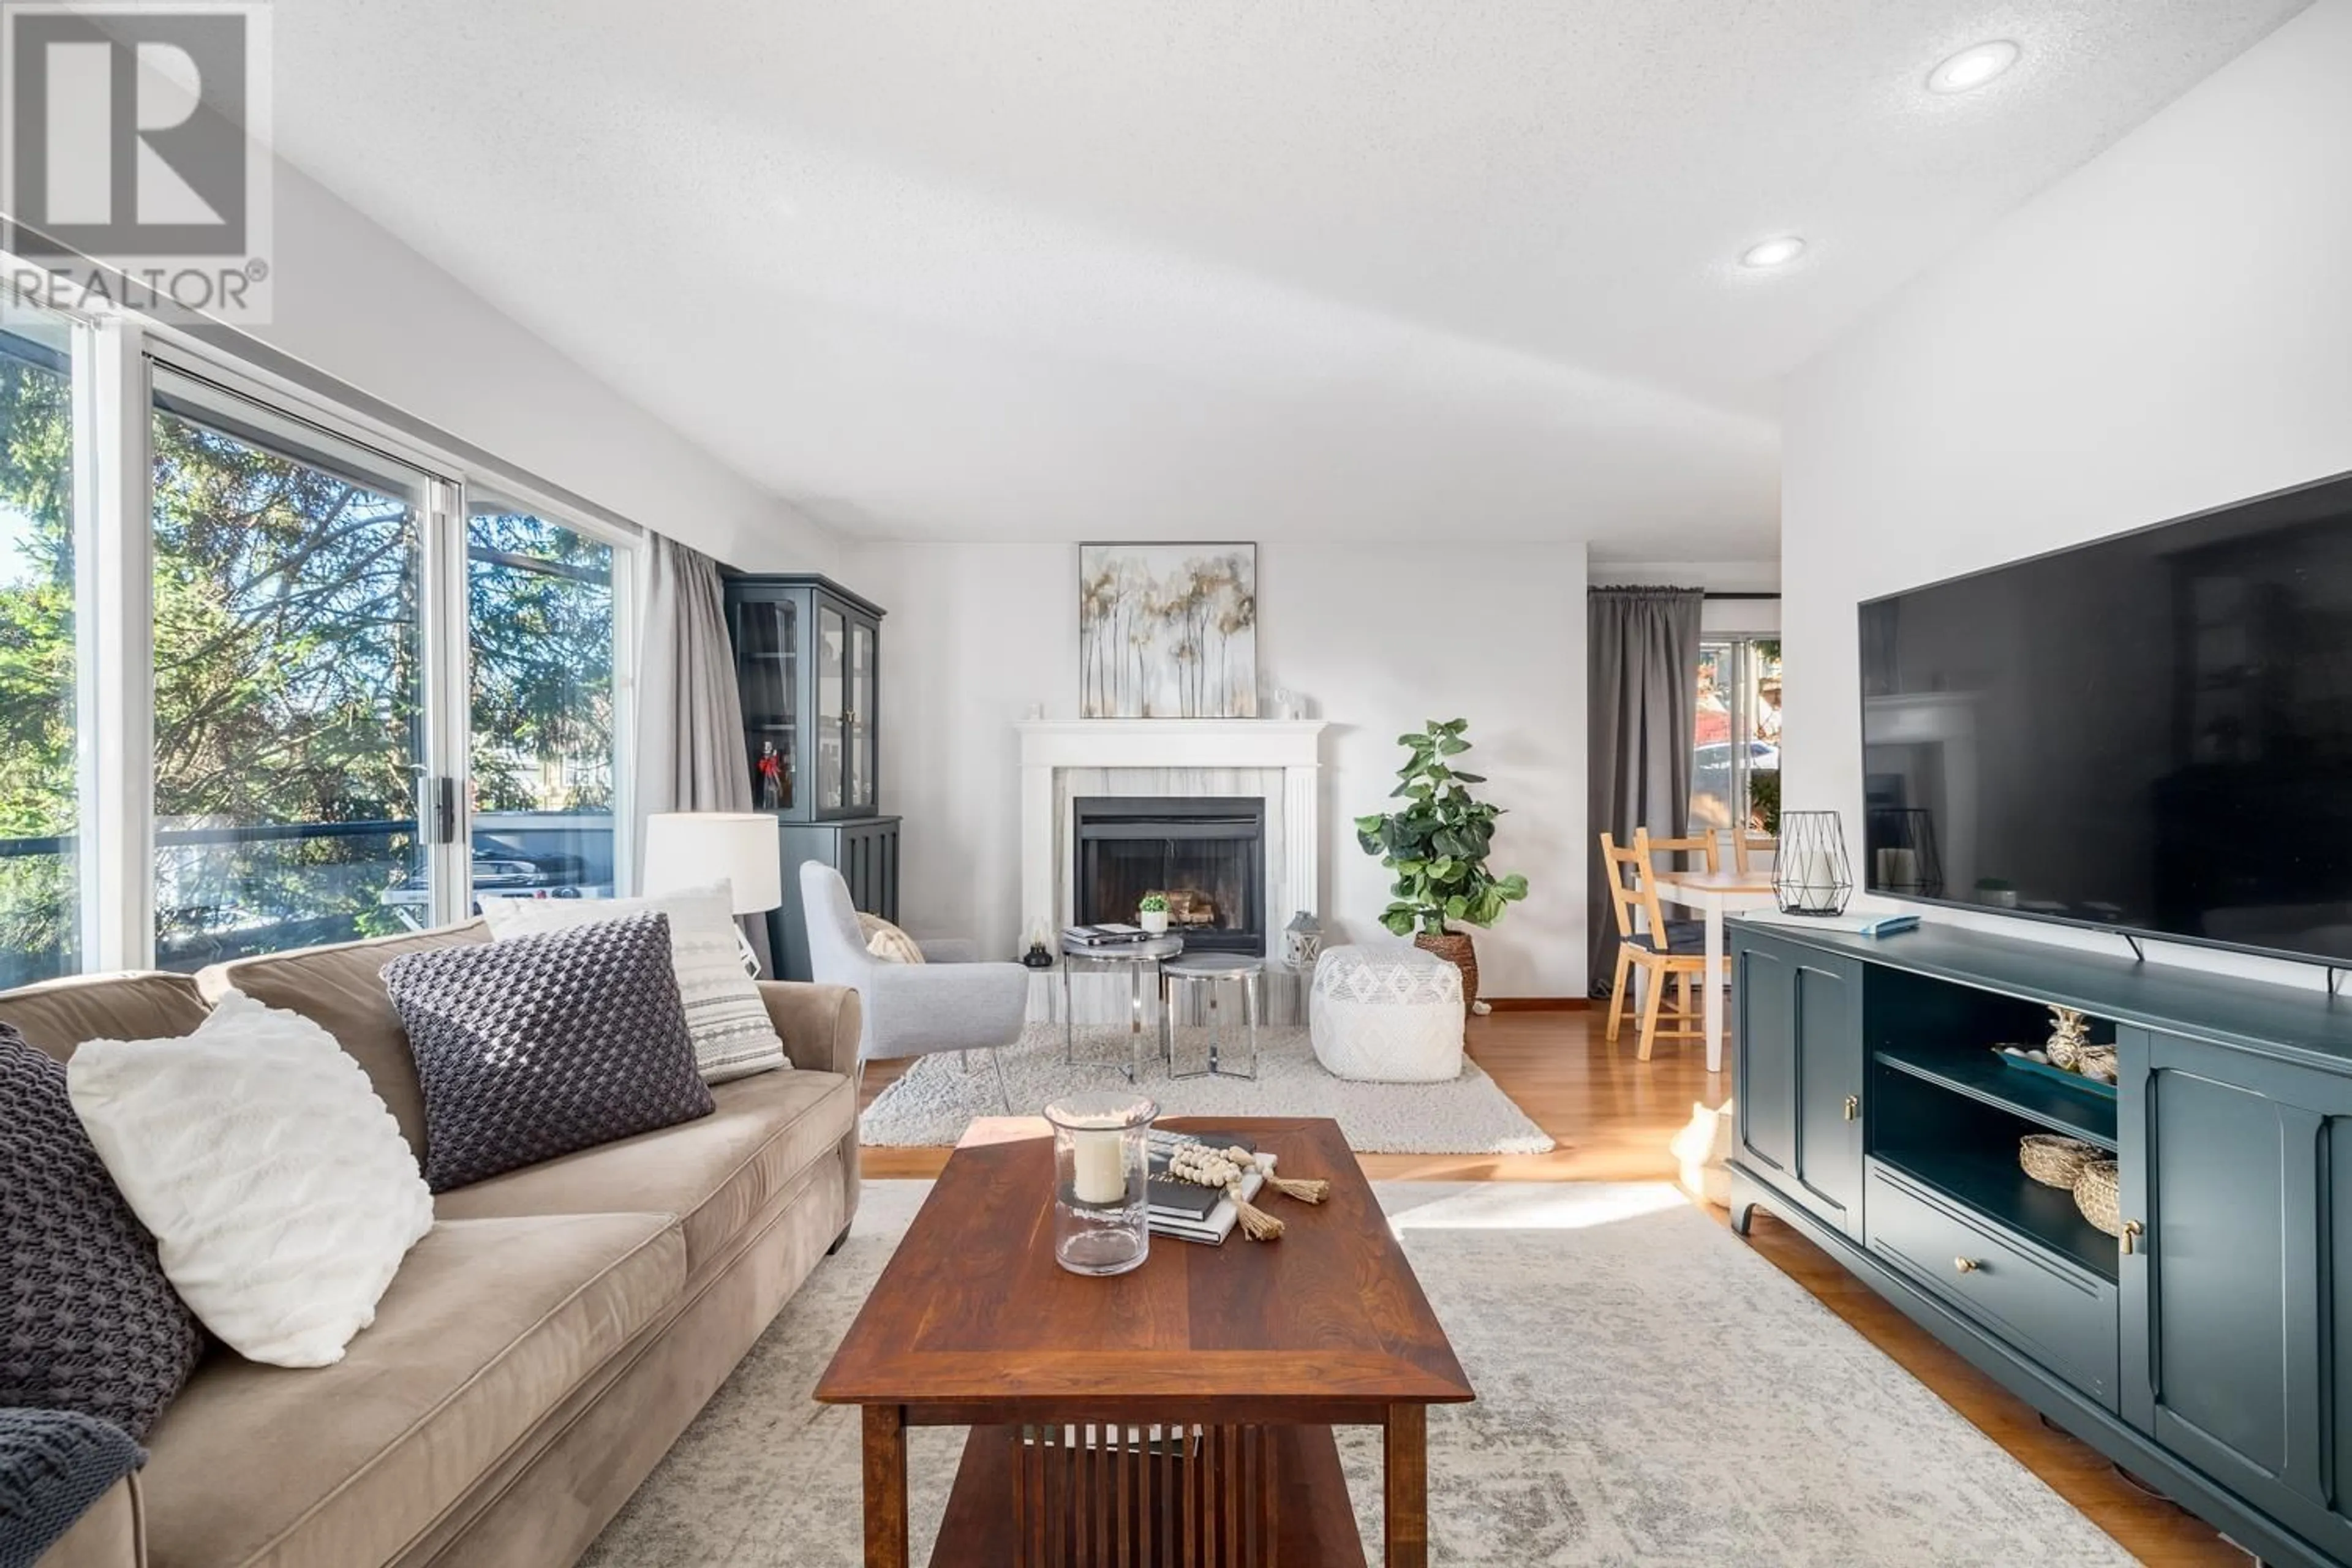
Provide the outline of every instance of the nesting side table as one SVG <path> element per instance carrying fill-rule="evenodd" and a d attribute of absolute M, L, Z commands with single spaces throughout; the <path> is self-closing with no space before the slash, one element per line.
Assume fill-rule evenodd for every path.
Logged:
<path fill-rule="evenodd" d="M 1258 1074 L 1258 1030 L 1265 960 L 1243 954 L 1206 952 L 1183 954 L 1165 962 L 1160 968 L 1168 994 L 1162 1009 L 1164 1048 L 1172 1079 L 1218 1076 L 1255 1080 Z M 1191 1071 L 1177 1071 L 1174 1050 L 1174 991 L 1185 984 L 1205 986 L 1209 1045 L 1206 1067 Z M 1228 1069 L 1223 1063 L 1223 1019 L 1218 1004 L 1220 987 L 1229 982 L 1238 986 L 1248 1046 L 1248 1068 L 1246 1072 Z"/>
<path fill-rule="evenodd" d="M 1152 988 L 1160 1011 L 1160 1028 L 1165 1032 L 1168 999 L 1162 967 L 1165 961 L 1177 959 L 1184 952 L 1181 936 L 1168 935 L 1129 942 L 1092 946 L 1064 939 L 1061 945 L 1066 1063 L 1075 1064 L 1075 1012 L 1071 976 L 1078 964 L 1108 973 L 1123 966 L 1130 974 L 1130 1059 L 1124 1070 L 1131 1083 L 1141 1076 L 1144 1052 L 1144 994 L 1146 972 L 1152 975 Z"/>

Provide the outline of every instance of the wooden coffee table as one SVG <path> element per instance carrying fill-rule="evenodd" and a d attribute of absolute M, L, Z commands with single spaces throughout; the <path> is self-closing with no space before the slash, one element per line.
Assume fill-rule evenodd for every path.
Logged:
<path fill-rule="evenodd" d="M 1156 1237 L 1144 1267 L 1111 1279 L 1079 1278 L 1055 1264 L 1051 1244 L 1052 1151 L 1042 1123 L 993 1122 L 955 1152 L 817 1386 L 818 1401 L 863 1405 L 866 1560 L 870 1568 L 904 1568 L 908 1561 L 905 1428 L 923 1425 L 971 1426 L 932 1564 L 1216 1565 L 1220 1568 L 1361 1568 L 1366 1562 L 1330 1427 L 1375 1425 L 1385 1431 L 1385 1534 L 1388 1568 L 1423 1568 L 1428 1562 L 1426 1406 L 1475 1396 L 1337 1125 L 1328 1120 L 1227 1119 L 1162 1123 L 1244 1133 L 1278 1156 L 1285 1174 L 1328 1178 L 1330 1200 L 1315 1208 L 1269 1194 L 1265 1205 L 1289 1224 L 1280 1241 L 1253 1244 L 1236 1233 L 1218 1248 Z"/>

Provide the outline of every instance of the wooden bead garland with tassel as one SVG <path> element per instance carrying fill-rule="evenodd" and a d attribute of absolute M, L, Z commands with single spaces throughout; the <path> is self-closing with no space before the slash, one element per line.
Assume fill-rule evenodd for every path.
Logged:
<path fill-rule="evenodd" d="M 1169 1177 L 1199 1185 L 1220 1188 L 1233 1205 L 1244 1236 L 1253 1240 L 1277 1240 L 1285 1230 L 1284 1222 L 1248 1203 L 1243 1196 L 1244 1172 L 1255 1170 L 1274 1190 L 1307 1204 L 1321 1204 L 1328 1194 L 1328 1181 L 1280 1177 L 1272 1171 L 1272 1162 L 1237 1145 L 1220 1152 L 1198 1142 L 1181 1144 L 1170 1153 L 1166 1173 Z"/>

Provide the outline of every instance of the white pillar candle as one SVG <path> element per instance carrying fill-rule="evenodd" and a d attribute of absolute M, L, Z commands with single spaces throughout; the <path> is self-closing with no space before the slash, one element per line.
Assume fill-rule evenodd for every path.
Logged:
<path fill-rule="evenodd" d="M 1128 1182 L 1122 1130 L 1113 1128 L 1101 1130 L 1078 1130 L 1072 1131 L 1073 1195 L 1079 1203 L 1108 1205 L 1126 1199 Z"/>
<path fill-rule="evenodd" d="M 1832 859 L 1826 852 L 1814 850 L 1805 856 L 1799 881 L 1804 891 L 1806 904 L 1810 907 L 1824 906 L 1832 898 L 1834 879 Z"/>

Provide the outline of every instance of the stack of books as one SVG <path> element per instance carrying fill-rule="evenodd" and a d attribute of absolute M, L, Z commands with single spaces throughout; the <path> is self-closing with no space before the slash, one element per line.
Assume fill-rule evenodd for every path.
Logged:
<path fill-rule="evenodd" d="M 1248 1138 L 1220 1133 L 1180 1134 L 1154 1131 L 1149 1136 L 1149 1176 L 1147 1191 L 1147 1224 L 1153 1234 L 1213 1246 L 1223 1243 L 1237 1224 L 1236 1210 L 1222 1191 L 1163 1175 L 1174 1147 L 1198 1142 L 1221 1151 L 1236 1145 L 1255 1153 L 1255 1144 Z M 1244 1202 L 1254 1201 L 1264 1184 L 1264 1173 L 1255 1168 L 1244 1173 L 1241 1191 Z"/>
<path fill-rule="evenodd" d="M 1075 925 L 1064 928 L 1063 934 L 1066 942 L 1089 947 L 1116 945 L 1150 940 L 1150 934 L 1138 926 L 1118 923 L 1103 923 L 1092 925 Z"/>

